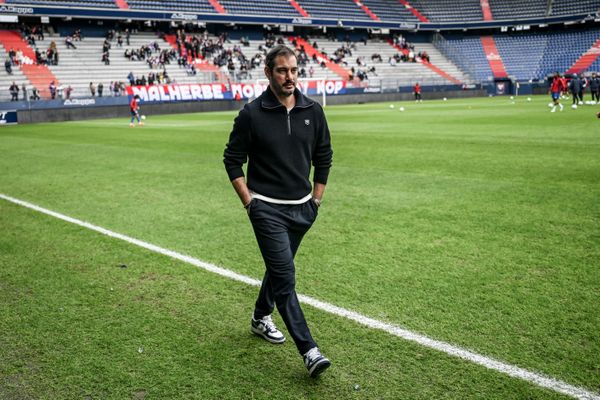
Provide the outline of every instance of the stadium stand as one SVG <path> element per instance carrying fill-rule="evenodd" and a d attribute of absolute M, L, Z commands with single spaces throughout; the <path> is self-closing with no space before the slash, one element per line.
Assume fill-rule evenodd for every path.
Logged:
<path fill-rule="evenodd" d="M 87 37 L 83 40 L 73 42 L 76 48 L 68 48 L 65 43 L 65 37 L 48 33 L 45 38 L 36 42 L 37 49 L 47 49 L 53 41 L 59 53 L 58 65 L 47 65 L 61 89 L 72 87 L 72 97 L 90 96 L 90 81 L 95 86 L 102 82 L 105 96 L 114 94 L 110 89 L 114 82 L 124 85 L 128 84 L 128 76 L 131 72 L 138 79 L 143 76 L 145 81 L 149 73 L 157 75 L 166 72 L 169 79 L 164 82 L 191 83 L 220 81 L 225 83 L 249 81 L 254 82 L 264 78 L 262 72 L 262 62 L 252 69 L 252 60 L 257 56 L 261 61 L 266 50 L 265 40 L 246 40 L 246 46 L 235 40 L 223 42 L 223 49 L 211 54 L 204 60 L 195 60 L 196 73 L 192 76 L 186 68 L 178 65 L 176 56 L 164 67 L 156 65 L 150 66 L 147 60 L 127 60 L 125 52 L 145 47 L 154 48 L 155 43 L 161 51 L 176 49 L 174 36 L 166 35 L 160 38 L 150 33 L 139 33 L 131 36 L 129 45 L 119 46 L 114 38 L 110 41 L 109 64 L 102 60 L 102 49 L 105 39 L 100 37 Z M 298 47 L 304 46 L 308 57 L 305 64 L 301 64 L 303 79 L 348 79 L 351 71 L 354 84 L 360 86 L 369 85 L 386 88 L 410 85 L 417 81 L 427 84 L 453 83 L 431 68 L 418 62 L 389 62 L 399 52 L 384 40 L 351 43 L 336 41 L 322 37 L 309 38 L 307 42 L 299 38 L 288 37 L 284 42 L 290 44 L 295 39 Z M 436 65 L 458 81 L 469 82 L 469 78 L 450 62 L 430 44 L 420 43 L 417 51 L 425 50 Z M 353 48 L 351 56 L 345 57 L 343 63 L 336 64 L 327 56 L 333 56 L 339 48 L 346 45 Z M 12 81 L 11 76 L 6 76 L 1 87 L 0 101 L 9 98 L 8 87 Z M 28 78 L 20 74 L 20 67 L 14 67 L 14 78 L 20 84 Z M 312 44 L 318 42 L 319 50 L 318 56 L 313 60 Z M 218 61 L 222 55 L 233 64 L 233 69 L 229 69 L 227 64 Z M 36 86 L 46 90 L 51 78 Z M 219 41 L 217 37 L 205 35 L 204 40 Z M 149 57 L 157 57 L 160 52 L 154 51 Z M 243 69 L 242 64 L 246 64 L 249 68 Z M 381 57 L 373 59 L 374 54 Z M 320 64 L 325 59 L 325 66 Z"/>
<path fill-rule="evenodd" d="M 400 86 L 412 86 L 416 82 L 432 84 L 447 84 L 451 82 L 426 66 L 418 62 L 402 62 L 390 63 L 390 59 L 398 54 L 398 50 L 393 47 L 385 40 L 371 40 L 365 45 L 361 43 L 356 43 L 351 56 L 346 57 L 346 69 L 354 68 L 356 76 L 359 71 L 364 71 L 369 82 L 374 85 L 380 85 L 384 88 L 396 88 Z M 431 44 L 419 43 L 417 51 L 425 51 L 429 54 L 431 61 L 452 76 L 462 82 L 467 82 L 471 80 L 463 72 L 445 57 Z M 334 54 L 344 43 L 316 38 L 311 38 L 310 42 L 317 41 L 320 49 L 324 50 L 327 54 Z M 382 61 L 371 59 L 374 54 L 380 54 Z M 374 73 L 370 70 L 374 67 Z"/>
<path fill-rule="evenodd" d="M 312 16 L 316 18 L 325 18 L 337 20 L 339 19 L 358 20 L 364 20 L 368 21 L 372 19 L 358 6 L 353 1 L 325 0 L 297 0 L 298 4 Z"/>
<path fill-rule="evenodd" d="M 489 81 L 493 79 L 493 74 L 486 56 L 479 36 L 465 37 L 461 35 L 450 34 L 435 42 L 437 48 L 443 54 L 464 70 L 468 72 L 476 81 Z"/>
<path fill-rule="evenodd" d="M 588 70 L 593 71 L 600 71 L 600 58 L 599 56 L 589 68 Z"/>
<path fill-rule="evenodd" d="M 557 71 L 565 72 L 600 39 L 600 29 L 591 29 L 593 30 L 541 33 L 514 33 L 503 35 L 494 35 L 499 54 L 510 77 L 519 80 L 540 80 Z M 436 42 L 437 47 L 458 65 L 465 64 L 460 62 L 461 58 L 470 66 L 465 70 L 471 70 L 478 80 L 491 80 L 493 76 L 479 37 L 471 36 L 457 37 L 450 34 L 445 37 L 446 41 Z M 597 70 L 593 63 L 587 70 Z"/>
<path fill-rule="evenodd" d="M 52 81 L 56 81 L 56 78 L 46 65 L 37 65 L 35 62 L 36 56 L 34 51 L 21 36 L 20 32 L 14 31 L 0 31 L 0 42 L 7 51 L 15 50 L 16 56 L 13 61 L 13 70 L 20 69 L 30 83 L 38 88 L 43 96 L 49 96 L 47 84 Z"/>
<path fill-rule="evenodd" d="M 480 0 L 441 0 L 437 1 L 425 0 L 398 1 L 390 0 L 267 0 L 259 2 L 249 2 L 242 0 L 127 0 L 126 4 L 130 10 L 147 10 L 185 12 L 207 14 L 224 14 L 246 16 L 291 16 L 322 18 L 341 20 L 397 22 L 412 23 L 421 22 L 448 23 L 481 21 L 485 19 Z M 508 2 L 501 0 L 487 0 L 494 20 L 507 20 L 588 14 L 593 15 L 598 12 L 600 5 L 599 0 L 580 0 L 576 1 L 564 0 L 516 0 Z M 116 0 L 38 0 L 34 1 L 4 0 L 5 4 L 60 6 L 58 7 L 102 8 L 115 9 L 120 7 Z"/>
<path fill-rule="evenodd" d="M 24 82 L 29 91 L 31 91 L 31 85 L 28 79 L 18 67 L 13 66 L 10 75 L 3 67 L 2 73 L 0 73 L 0 101 L 10 101 L 11 97 L 9 93 L 9 87 L 14 81 L 20 88 Z M 8 59 L 8 52 L 4 48 L 4 46 L 0 46 L 0 56 L 3 63 Z M 22 100 L 21 94 L 19 94 L 19 99 Z"/>
<path fill-rule="evenodd" d="M 147 77 L 150 72 L 159 75 L 165 70 L 170 80 L 182 83 L 193 83 L 212 80 L 215 78 L 205 76 L 200 70 L 194 75 L 188 74 L 185 69 L 178 66 L 176 59 L 171 61 L 164 69 L 158 66 L 150 67 L 147 61 L 131 61 L 124 57 L 125 49 L 137 50 L 144 46 L 148 46 L 156 42 L 162 50 L 171 48 L 168 43 L 159 39 L 153 34 L 142 34 L 132 35 L 129 46 L 118 47 L 114 41 L 111 43 L 110 58 L 110 64 L 106 64 L 101 60 L 102 49 L 104 38 L 86 38 L 82 41 L 74 42 L 76 49 L 67 48 L 63 37 L 47 34 L 44 40 L 39 40 L 36 44 L 39 49 L 46 49 L 54 41 L 59 52 L 59 60 L 58 65 L 48 65 L 47 67 L 55 77 L 46 77 L 35 85 L 42 90 L 42 97 L 48 97 L 47 86 L 51 80 L 56 80 L 59 86 L 65 89 L 69 86 L 73 88 L 72 97 L 83 97 L 91 95 L 89 87 L 91 81 L 96 86 L 101 82 L 104 87 L 104 96 L 111 95 L 111 82 L 118 82 L 127 83 L 127 77 L 131 71 L 136 78 Z M 3 81 L 1 88 L 0 99 L 5 100 L 8 90 Z M 19 71 L 19 67 L 13 67 L 13 71 Z M 18 75 L 14 74 L 16 80 Z M 24 80 L 19 79 L 19 83 Z"/>
<path fill-rule="evenodd" d="M 289 2 L 282 0 L 266 0 L 259 3 L 240 0 L 220 0 L 221 5 L 224 7 L 227 13 L 243 15 L 288 15 L 301 16 L 298 12 Z"/>
<path fill-rule="evenodd" d="M 159 1 L 145 0 L 127 0 L 129 8 L 143 10 L 166 10 L 175 11 L 196 12 L 210 14 L 217 12 L 213 6 L 206 0 L 186 0 L 182 1 L 174 0 L 163 0 Z"/>
<path fill-rule="evenodd" d="M 480 2 L 479 0 L 441 0 L 437 1 L 423 0 L 411 0 L 409 4 L 426 17 L 432 22 L 445 22 L 468 21 L 479 21 L 483 20 L 483 14 Z"/>
<path fill-rule="evenodd" d="M 413 23 L 420 21 L 415 16 L 397 1 L 391 0 L 362 0 L 363 5 L 364 4 L 375 14 L 382 20 L 389 21 L 403 21 Z"/>
<path fill-rule="evenodd" d="M 590 48 L 600 37 L 600 29 L 585 31 L 578 31 L 548 34 L 548 39 L 544 53 L 539 63 L 539 67 L 536 75 L 540 78 L 556 71 L 563 72 L 567 70 L 576 62 L 578 58 Z"/>
<path fill-rule="evenodd" d="M 86 7 L 103 8 L 112 8 L 116 9 L 118 7 L 114 0 L 40 0 L 30 1 L 10 0 L 6 0 L 3 2 L 7 4 L 32 5 L 45 5 L 50 6 L 73 7 L 77 7 L 82 8 Z"/>
<path fill-rule="evenodd" d="M 516 15 L 520 18 L 546 17 L 548 13 L 548 0 L 517 0 L 508 2 L 504 0 L 488 0 L 494 20 L 499 20 L 514 19 Z"/>
<path fill-rule="evenodd" d="M 509 75 L 521 80 L 539 79 L 539 63 L 545 51 L 548 40 L 547 35 L 512 34 L 514 35 L 495 35 L 496 44 L 507 71 Z"/>
<path fill-rule="evenodd" d="M 567 73 L 579 73 L 587 70 L 595 61 L 600 55 L 600 39 L 598 39 L 592 46 L 570 67 Z"/>
<path fill-rule="evenodd" d="M 554 0 L 551 4 L 551 15 L 555 16 L 566 15 L 574 15 L 589 14 L 593 15 L 600 11 L 600 1 L 596 0 L 579 0 L 575 1 L 571 0 Z"/>

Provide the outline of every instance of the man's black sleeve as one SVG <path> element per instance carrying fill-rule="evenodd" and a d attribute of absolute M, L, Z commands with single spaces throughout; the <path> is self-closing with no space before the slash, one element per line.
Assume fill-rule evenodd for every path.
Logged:
<path fill-rule="evenodd" d="M 313 182 L 326 184 L 331 166 L 333 153 L 331 143 L 330 133 L 324 113 L 320 105 L 314 104 L 318 107 L 319 115 L 319 120 L 317 137 L 312 163 L 314 167 L 314 171 Z"/>
<path fill-rule="evenodd" d="M 224 160 L 225 168 L 231 181 L 245 175 L 242 168 L 243 164 L 247 162 L 248 151 L 250 140 L 250 132 L 251 132 L 249 111 L 244 107 L 239 113 L 234 121 L 234 125 L 224 152 Z"/>

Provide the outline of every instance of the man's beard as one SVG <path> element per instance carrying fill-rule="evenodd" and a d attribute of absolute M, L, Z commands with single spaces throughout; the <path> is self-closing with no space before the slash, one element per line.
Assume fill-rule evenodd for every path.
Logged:
<path fill-rule="evenodd" d="M 291 81 L 287 81 L 282 85 L 275 85 L 278 89 L 278 94 L 287 97 L 291 96 L 294 92 L 296 87 L 295 82 Z M 290 89 L 286 88 L 287 84 L 288 85 L 292 83 L 292 88 Z"/>

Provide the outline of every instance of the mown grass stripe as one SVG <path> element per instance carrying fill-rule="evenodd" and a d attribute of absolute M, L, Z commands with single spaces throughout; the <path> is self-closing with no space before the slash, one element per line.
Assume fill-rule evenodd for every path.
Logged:
<path fill-rule="evenodd" d="M 433 339 L 421 334 L 407 330 L 397 326 L 374 319 L 344 308 L 307 296 L 299 294 L 299 299 L 302 303 L 310 305 L 325 312 L 351 320 L 370 328 L 384 331 L 390 334 L 421 345 L 468 361 L 502 373 L 575 398 L 589 400 L 600 400 L 600 395 L 579 387 L 574 386 L 562 381 L 506 363 L 499 361 L 445 342 Z M 0 192 L 0 198 L 10 202 L 71 223 L 100 233 L 113 238 L 119 239 L 154 252 L 173 258 L 225 277 L 254 286 L 260 286 L 261 281 L 246 276 L 174 251 L 163 248 L 126 235 L 121 234 L 63 214 L 49 210 L 31 203 L 8 196 Z"/>

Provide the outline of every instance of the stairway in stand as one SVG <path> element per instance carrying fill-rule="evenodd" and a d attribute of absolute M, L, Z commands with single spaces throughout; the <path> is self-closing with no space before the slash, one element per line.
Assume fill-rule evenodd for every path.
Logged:
<path fill-rule="evenodd" d="M 566 73 L 580 73 L 586 71 L 595 61 L 600 55 L 600 39 L 598 39 L 591 48 L 578 59 L 569 69 Z"/>
<path fill-rule="evenodd" d="M 53 80 L 58 87 L 59 81 L 46 65 L 35 65 L 35 52 L 21 36 L 20 32 L 12 31 L 0 31 L 0 43 L 5 47 L 7 54 L 11 48 L 16 52 L 21 51 L 23 55 L 23 61 L 19 67 L 25 76 L 31 83 L 39 91 L 42 98 L 50 98 L 50 93 L 48 87 Z"/>

